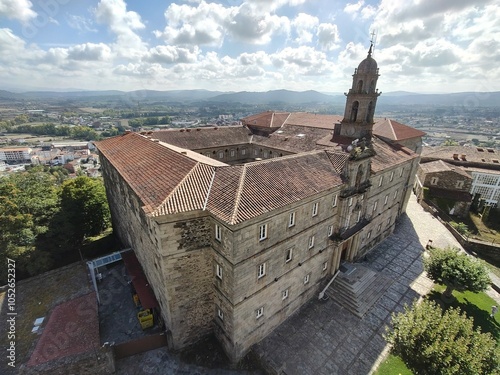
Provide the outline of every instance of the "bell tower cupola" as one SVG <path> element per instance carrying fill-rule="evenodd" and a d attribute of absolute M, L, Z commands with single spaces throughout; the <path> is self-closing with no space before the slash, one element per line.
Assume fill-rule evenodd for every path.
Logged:
<path fill-rule="evenodd" d="M 377 82 L 379 75 L 379 70 L 377 66 L 377 62 L 372 58 L 373 48 L 373 41 L 369 49 L 367 57 L 362 61 L 354 72 L 352 86 L 348 93 L 345 93 L 346 98 L 346 103 L 344 117 L 340 125 L 340 135 L 357 139 L 364 139 L 369 143 L 372 136 L 373 121 L 377 99 L 380 94 L 377 88 Z"/>

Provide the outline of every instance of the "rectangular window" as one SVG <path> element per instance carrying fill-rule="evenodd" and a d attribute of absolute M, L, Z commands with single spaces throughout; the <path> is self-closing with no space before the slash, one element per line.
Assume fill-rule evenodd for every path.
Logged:
<path fill-rule="evenodd" d="M 259 241 L 261 241 L 267 238 L 267 224 L 264 224 L 259 226 Z"/>
<path fill-rule="evenodd" d="M 295 225 L 295 218 L 296 214 L 295 212 L 291 212 L 289 216 L 289 220 L 288 227 L 291 227 Z"/>
<path fill-rule="evenodd" d="M 224 157 L 224 152 L 222 151 L 221 150 L 218 154 L 219 159 L 223 159 Z"/>
<path fill-rule="evenodd" d="M 382 224 L 379 224 L 377 228 L 377 232 L 380 232 Z"/>
<path fill-rule="evenodd" d="M 308 247 L 310 250 L 313 246 L 314 248 L 314 236 L 310 236 L 312 237 L 309 237 L 309 242 Z"/>
<path fill-rule="evenodd" d="M 328 237 L 332 236 L 333 232 L 333 225 L 329 225 L 328 227 L 328 231 L 327 234 L 328 232 Z"/>
<path fill-rule="evenodd" d="M 216 264 L 216 276 L 220 279 L 222 280 L 222 275 L 223 275 L 222 271 L 222 267 L 218 264 Z"/>
<path fill-rule="evenodd" d="M 291 261 L 293 256 L 293 249 L 291 248 L 286 250 L 285 263 L 287 263 Z"/>
<path fill-rule="evenodd" d="M 356 223 L 359 223 L 361 216 L 361 211 L 358 211 L 358 213 Z"/>
<path fill-rule="evenodd" d="M 382 186 L 383 180 L 383 176 L 381 176 L 379 180 L 379 184 L 378 185 L 379 187 Z"/>
<path fill-rule="evenodd" d="M 391 171 L 390 177 L 390 181 L 392 182 L 394 177 L 394 171 Z"/>
<path fill-rule="evenodd" d="M 328 266 L 328 262 L 324 262 L 323 265 L 323 266 L 322 270 L 325 271 L 327 270 Z"/>
<path fill-rule="evenodd" d="M 221 242 L 221 228 L 217 223 L 215 226 L 215 239 L 220 242 Z"/>
<path fill-rule="evenodd" d="M 264 151 L 263 156 L 265 158 L 269 157 L 268 156 L 268 152 L 266 151 Z"/>
<path fill-rule="evenodd" d="M 206 153 L 205 156 L 206 156 L 210 158 L 211 158 L 211 153 Z"/>
<path fill-rule="evenodd" d="M 367 235 L 367 239 L 370 239 L 372 234 L 372 231 L 369 231 Z"/>
<path fill-rule="evenodd" d="M 256 312 L 256 319 L 258 319 L 263 316 L 263 313 L 264 309 L 265 308 L 261 307 L 257 309 Z"/>
<path fill-rule="evenodd" d="M 332 207 L 336 207 L 337 205 L 337 196 L 336 194 L 333 198 L 332 205 Z"/>
<path fill-rule="evenodd" d="M 246 155 L 246 149 L 242 149 L 241 151 L 241 155 Z"/>
<path fill-rule="evenodd" d="M 384 201 L 384 205 L 387 205 L 388 201 L 388 199 L 389 195 L 386 195 Z"/>
<path fill-rule="evenodd" d="M 266 270 L 266 263 L 263 263 L 259 265 L 258 270 L 258 278 L 260 278 L 264 276 L 265 276 Z"/>
<path fill-rule="evenodd" d="M 391 218 L 389 217 L 387 221 L 387 226 L 390 226 L 391 222 Z"/>
<path fill-rule="evenodd" d="M 254 155 L 257 156 L 259 155 L 259 151 L 256 149 L 254 149 Z"/>
<path fill-rule="evenodd" d="M 400 169 L 400 173 L 399 177 L 402 177 L 404 170 L 404 168 L 402 168 Z"/>
<path fill-rule="evenodd" d="M 464 184 L 464 181 L 457 181 L 456 184 L 456 188 L 459 189 L 463 188 Z"/>
<path fill-rule="evenodd" d="M 218 317 L 222 320 L 224 319 L 224 315 L 223 311 L 219 308 L 218 309 Z"/>
<path fill-rule="evenodd" d="M 436 185 L 439 179 L 437 178 L 439 177 L 432 177 L 431 180 L 431 185 Z"/>
<path fill-rule="evenodd" d="M 304 284 L 307 284 L 309 282 L 310 278 L 310 274 L 307 274 L 304 278 Z"/>
<path fill-rule="evenodd" d="M 287 299 L 289 294 L 289 290 L 287 289 L 285 290 L 283 290 L 282 293 L 282 300 L 283 300 Z"/>
<path fill-rule="evenodd" d="M 318 211 L 318 202 L 316 202 L 313 204 L 312 211 L 312 215 L 313 217 L 317 215 Z"/>
<path fill-rule="evenodd" d="M 230 156 L 233 157 L 235 156 L 235 150 L 230 150 Z"/>
<path fill-rule="evenodd" d="M 373 212 L 375 212 L 377 210 L 378 202 L 379 201 L 375 201 L 374 204 L 373 208 Z"/>
<path fill-rule="evenodd" d="M 364 195 L 363 193 L 360 197 L 361 202 L 363 199 L 364 201 Z"/>
<path fill-rule="evenodd" d="M 397 189 L 394 193 L 394 195 L 393 199 L 395 200 L 396 199 L 398 194 L 398 190 Z"/>
<path fill-rule="evenodd" d="M 353 197 L 349 198 L 348 205 L 350 208 L 352 206 L 353 202 L 353 198 L 351 198 Z"/>

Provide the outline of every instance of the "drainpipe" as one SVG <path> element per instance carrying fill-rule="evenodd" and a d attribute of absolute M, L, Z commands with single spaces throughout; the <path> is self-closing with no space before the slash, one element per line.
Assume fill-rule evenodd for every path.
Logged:
<path fill-rule="evenodd" d="M 318 297 L 320 300 L 323 299 L 324 295 L 326 291 L 335 279 L 339 273 L 340 271 L 341 270 L 337 270 L 337 271 L 332 278 L 325 288 L 320 292 Z"/>

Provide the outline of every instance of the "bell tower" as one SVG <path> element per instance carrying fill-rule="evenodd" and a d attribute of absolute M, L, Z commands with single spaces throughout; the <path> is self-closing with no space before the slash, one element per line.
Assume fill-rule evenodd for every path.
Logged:
<path fill-rule="evenodd" d="M 344 117 L 340 125 L 340 135 L 360 140 L 364 138 L 369 143 L 372 136 L 373 121 L 376 104 L 378 96 L 381 95 L 376 87 L 378 78 L 379 77 L 377 63 L 372 57 L 373 47 L 373 42 L 371 42 L 367 57 L 362 61 L 354 72 L 352 86 L 348 93 L 343 93 L 347 96 Z"/>

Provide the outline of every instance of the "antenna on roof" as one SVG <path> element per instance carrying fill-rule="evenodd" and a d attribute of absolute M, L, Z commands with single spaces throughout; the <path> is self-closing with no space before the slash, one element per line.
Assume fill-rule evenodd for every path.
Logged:
<path fill-rule="evenodd" d="M 370 43 L 371 43 L 368 55 L 370 56 L 374 53 L 376 41 L 376 32 L 374 31 L 372 31 L 370 35 L 371 35 Z"/>

